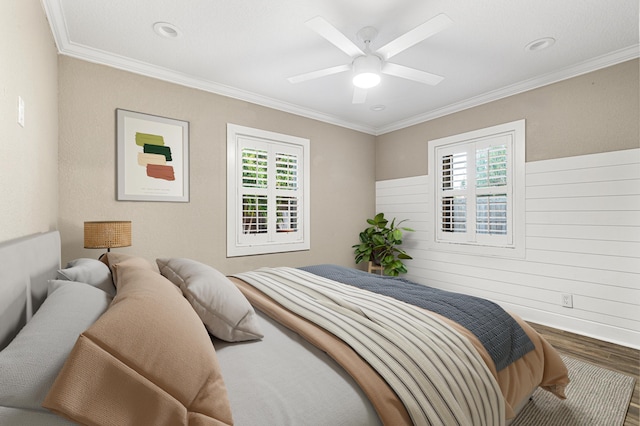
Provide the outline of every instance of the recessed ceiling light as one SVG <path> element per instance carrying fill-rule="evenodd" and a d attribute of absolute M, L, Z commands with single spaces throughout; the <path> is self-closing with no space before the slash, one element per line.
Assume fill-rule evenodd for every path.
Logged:
<path fill-rule="evenodd" d="M 525 46 L 525 50 L 530 51 L 538 51 L 546 49 L 550 47 L 554 44 L 556 40 L 554 38 L 550 37 L 545 37 L 547 38 L 542 38 L 531 42 Z"/>
<path fill-rule="evenodd" d="M 381 111 L 385 109 L 386 108 L 385 105 L 374 105 L 369 108 L 373 111 Z"/>
<path fill-rule="evenodd" d="M 164 22 L 156 22 L 153 26 L 154 31 L 159 35 L 166 38 L 176 38 L 180 36 L 181 32 L 178 27 L 170 23 Z"/>

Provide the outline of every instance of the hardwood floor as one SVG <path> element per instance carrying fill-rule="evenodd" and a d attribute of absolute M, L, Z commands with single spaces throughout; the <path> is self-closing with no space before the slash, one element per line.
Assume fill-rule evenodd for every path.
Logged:
<path fill-rule="evenodd" d="M 621 346 L 537 324 L 531 323 L 529 324 L 561 353 L 588 362 L 613 370 L 636 377 L 635 387 L 625 420 L 624 426 L 640 426 L 640 351 L 627 347 Z"/>

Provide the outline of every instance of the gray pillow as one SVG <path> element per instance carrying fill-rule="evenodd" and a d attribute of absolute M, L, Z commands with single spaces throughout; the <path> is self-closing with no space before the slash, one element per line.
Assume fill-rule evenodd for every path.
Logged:
<path fill-rule="evenodd" d="M 194 260 L 177 258 L 156 259 L 156 261 L 162 275 L 179 287 L 210 333 L 222 340 L 233 342 L 259 339 L 263 337 L 254 309 L 237 287 L 225 276 L 214 268 Z"/>
<path fill-rule="evenodd" d="M 55 282 L 51 283 L 57 287 L 45 300 L 39 309 L 7 347 L 0 352 L 0 406 L 4 406 L 46 411 L 41 405 L 78 337 L 86 329 L 106 310 L 112 299 L 106 292 L 83 283 L 69 281 Z"/>
<path fill-rule="evenodd" d="M 50 412 L 34 411 L 22 408 L 6 407 L 0 406 L 0 425 L 35 425 L 58 426 L 75 426 L 78 425 L 55 414 Z"/>
<path fill-rule="evenodd" d="M 73 281 L 84 283 L 94 286 L 106 292 L 112 296 L 115 296 L 116 290 L 113 283 L 111 271 L 108 266 L 99 260 L 88 258 L 79 258 L 68 263 L 65 269 L 58 270 L 58 279 Z"/>

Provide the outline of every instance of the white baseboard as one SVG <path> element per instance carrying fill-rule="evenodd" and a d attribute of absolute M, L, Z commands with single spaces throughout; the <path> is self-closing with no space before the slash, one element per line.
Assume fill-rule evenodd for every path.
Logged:
<path fill-rule="evenodd" d="M 626 329 L 610 326 L 604 324 L 543 311 L 519 305 L 514 305 L 502 302 L 501 306 L 505 309 L 517 314 L 525 320 L 531 322 L 600 340 L 615 344 L 640 350 L 640 331 Z"/>

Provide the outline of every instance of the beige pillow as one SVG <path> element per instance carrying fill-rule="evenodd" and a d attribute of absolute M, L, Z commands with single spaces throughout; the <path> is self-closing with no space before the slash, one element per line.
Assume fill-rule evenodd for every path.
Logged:
<path fill-rule="evenodd" d="M 183 293 L 211 334 L 225 341 L 233 342 L 260 339 L 263 335 L 258 323 L 254 309 L 237 287 L 225 276 L 214 268 L 191 259 L 175 258 L 156 259 L 156 261 L 161 273 L 182 290 Z"/>
<path fill-rule="evenodd" d="M 148 269 L 157 272 L 159 272 L 157 267 L 155 263 L 139 256 L 124 254 L 116 252 L 107 252 L 102 256 L 101 261 L 107 265 L 112 272 L 112 276 L 113 282 L 117 289 L 117 274 L 115 274 L 114 267 L 117 264 L 123 262 L 127 260 L 129 265 L 135 264 L 136 266 L 144 269 Z"/>
<path fill-rule="evenodd" d="M 232 416 L 227 394 L 213 345 L 202 323 L 189 304 L 171 282 L 136 259 L 128 259 L 111 266 L 117 278 L 118 292 L 108 310 L 80 336 L 42 406 L 81 424 L 137 425 L 141 424 L 210 425 L 232 424 Z"/>

